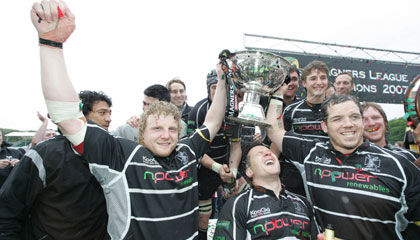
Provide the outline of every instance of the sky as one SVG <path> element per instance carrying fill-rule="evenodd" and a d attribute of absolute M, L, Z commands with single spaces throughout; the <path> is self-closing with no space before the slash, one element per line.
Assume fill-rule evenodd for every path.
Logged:
<path fill-rule="evenodd" d="M 318 1 L 305 0 L 295 1 L 267 0 L 250 1 L 222 0 L 203 1 L 181 0 L 176 1 L 162 0 L 147 1 L 123 0 L 116 1 L 104 0 L 66 0 L 67 4 L 76 17 L 76 30 L 63 46 L 69 75 L 76 90 L 92 90 L 103 91 L 113 99 L 113 112 L 111 130 L 124 123 L 131 116 L 141 114 L 143 91 L 146 87 L 156 83 L 163 84 L 175 77 L 181 78 L 187 85 L 188 104 L 193 105 L 206 96 L 206 75 L 216 65 L 218 53 L 225 48 L 235 51 L 244 49 L 244 33 L 256 34 L 295 39 L 415 52 L 420 52 L 420 19 L 418 13 L 420 1 L 414 0 L 386 1 L 388 0 Z M 33 1 L 21 0 L 3 2 L 0 23 L 2 34 L 0 40 L 0 60 L 1 102 L 0 127 L 24 130 L 36 130 L 41 124 L 36 115 L 37 110 L 46 115 L 46 109 L 40 85 L 39 51 L 37 34 L 30 20 L 29 13 Z M 390 120 L 404 115 L 402 105 L 386 105 L 385 110 Z"/>

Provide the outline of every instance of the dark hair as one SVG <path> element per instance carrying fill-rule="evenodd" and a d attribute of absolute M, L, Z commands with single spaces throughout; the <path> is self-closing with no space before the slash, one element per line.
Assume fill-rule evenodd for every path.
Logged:
<path fill-rule="evenodd" d="M 107 103 L 111 108 L 112 106 L 112 102 L 111 98 L 101 91 L 97 92 L 95 91 L 85 90 L 79 92 L 79 98 L 83 104 L 83 108 L 82 109 L 83 113 L 85 116 L 91 112 L 94 104 L 99 101 L 103 101 Z"/>
<path fill-rule="evenodd" d="M 326 123 L 327 123 L 328 115 L 329 117 L 328 108 L 331 106 L 345 102 L 350 101 L 354 102 L 358 107 L 360 112 L 361 116 L 363 116 L 363 110 L 359 102 L 354 96 L 348 95 L 337 95 L 333 94 L 322 103 L 321 108 L 321 112 L 322 120 Z"/>
<path fill-rule="evenodd" d="M 144 95 L 158 99 L 160 101 L 170 102 L 170 93 L 168 89 L 164 86 L 159 84 L 155 84 L 146 88 L 143 93 L 144 93 Z"/>
<path fill-rule="evenodd" d="M 350 77 L 351 79 L 351 85 L 355 84 L 354 83 L 354 78 L 352 74 L 347 72 L 342 72 L 338 74 L 335 78 L 334 83 L 336 81 L 337 77 L 341 76 L 342 75 L 346 75 Z"/>
<path fill-rule="evenodd" d="M 298 68 L 294 65 L 291 65 L 288 70 L 290 76 L 290 73 L 295 72 L 297 73 L 299 78 L 300 78 L 300 72 Z"/>
<path fill-rule="evenodd" d="M 171 90 L 171 86 L 173 83 L 177 83 L 181 84 L 184 88 L 185 91 L 186 89 L 186 87 L 184 82 L 180 79 L 176 77 L 171 80 L 167 82 L 166 87 L 170 92 Z"/>
<path fill-rule="evenodd" d="M 307 76 L 314 70 L 318 70 L 327 74 L 327 77 L 329 72 L 328 67 L 324 62 L 317 60 L 315 60 L 309 63 L 309 64 L 305 66 L 302 72 L 302 78 L 301 76 L 302 81 L 306 81 Z"/>
<path fill-rule="evenodd" d="M 380 105 L 374 102 L 362 102 L 361 105 L 364 112 L 368 107 L 372 108 L 376 110 L 380 113 L 383 118 L 385 122 L 385 127 L 387 130 L 388 126 L 388 122 L 387 117 L 384 111 Z"/>
<path fill-rule="evenodd" d="M 261 143 L 257 142 L 242 142 L 241 145 L 242 154 L 240 164 L 238 168 L 238 170 L 240 173 L 249 184 L 252 184 L 252 179 L 247 176 L 246 174 L 246 170 L 249 166 L 250 168 L 250 160 L 251 162 L 250 156 L 248 156 L 249 151 L 255 147 L 260 146 L 265 146 Z"/>

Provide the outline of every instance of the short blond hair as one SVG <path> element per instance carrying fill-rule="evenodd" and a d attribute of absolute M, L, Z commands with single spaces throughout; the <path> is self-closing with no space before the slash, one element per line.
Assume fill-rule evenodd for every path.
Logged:
<path fill-rule="evenodd" d="M 149 107 L 140 117 L 139 129 L 138 138 L 138 143 L 144 145 L 143 139 L 143 135 L 147 125 L 147 121 L 148 117 L 152 115 L 161 116 L 173 116 L 176 121 L 177 121 L 178 125 L 178 137 L 180 136 L 181 128 L 181 123 L 180 121 L 181 117 L 180 113 L 178 109 L 174 104 L 162 101 L 157 101 L 149 106 Z"/>

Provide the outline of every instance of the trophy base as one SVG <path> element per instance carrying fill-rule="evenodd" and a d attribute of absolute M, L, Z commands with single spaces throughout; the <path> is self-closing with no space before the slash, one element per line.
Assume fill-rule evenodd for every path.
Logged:
<path fill-rule="evenodd" d="M 229 117 L 225 118 L 231 121 L 246 125 L 251 126 L 269 127 L 271 126 L 270 124 L 266 122 L 253 119 L 247 119 L 235 117 L 227 116 Z"/>

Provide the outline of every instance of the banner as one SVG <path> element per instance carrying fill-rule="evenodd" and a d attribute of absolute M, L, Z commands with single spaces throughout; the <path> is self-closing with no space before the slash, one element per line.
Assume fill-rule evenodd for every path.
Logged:
<path fill-rule="evenodd" d="M 269 50 L 285 58 L 291 63 L 295 65 L 301 70 L 310 62 L 314 60 L 319 60 L 325 62 L 329 69 L 329 81 L 334 82 L 337 75 L 342 72 L 348 72 L 352 74 L 354 78 L 355 84 L 352 94 L 358 97 L 359 101 L 366 101 L 380 103 L 387 103 L 400 104 L 403 102 L 406 91 L 411 82 L 416 76 L 420 74 L 420 65 L 400 63 L 396 62 L 388 62 L 376 60 L 348 58 L 323 55 L 319 55 L 276 51 Z"/>

